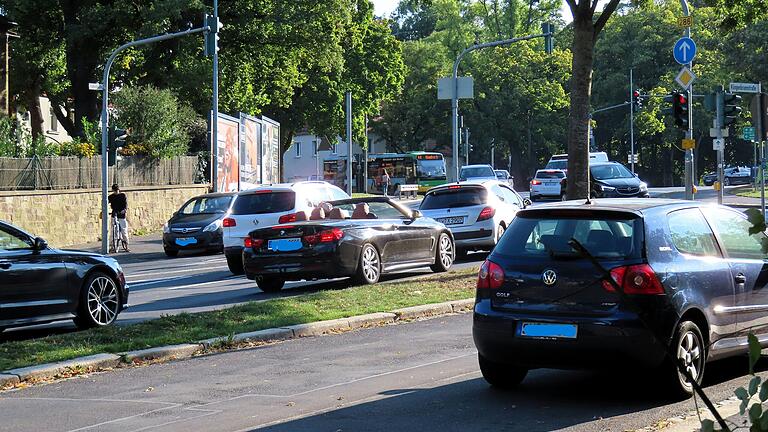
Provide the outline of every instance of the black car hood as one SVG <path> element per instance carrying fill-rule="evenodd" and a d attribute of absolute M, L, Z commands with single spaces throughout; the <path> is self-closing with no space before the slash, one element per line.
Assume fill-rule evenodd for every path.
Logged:
<path fill-rule="evenodd" d="M 633 177 L 631 178 L 620 178 L 600 180 L 596 179 L 595 180 L 597 183 L 611 187 L 619 188 L 628 187 L 635 187 L 639 188 L 641 181 L 639 178 Z"/>
<path fill-rule="evenodd" d="M 179 214 L 171 218 L 168 223 L 169 226 L 183 228 L 195 228 L 197 227 L 202 228 L 219 219 L 223 219 L 225 213 L 200 213 L 196 214 Z"/>

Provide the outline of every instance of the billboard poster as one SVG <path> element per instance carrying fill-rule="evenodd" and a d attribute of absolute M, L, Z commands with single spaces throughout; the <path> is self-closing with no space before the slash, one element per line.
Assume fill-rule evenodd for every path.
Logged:
<path fill-rule="evenodd" d="M 249 189 L 261 184 L 261 156 L 259 150 L 259 146 L 262 133 L 262 122 L 258 119 L 241 113 L 240 167 L 240 190 Z"/>
<path fill-rule="evenodd" d="M 281 180 L 279 168 L 280 154 L 280 130 L 279 132 L 280 124 L 266 117 L 262 116 L 262 164 L 263 172 L 262 183 L 279 183 Z"/>
<path fill-rule="evenodd" d="M 237 191 L 239 186 L 239 134 L 240 122 L 236 119 L 219 113 L 218 123 L 217 140 L 218 153 L 217 168 L 217 191 L 224 192 Z"/>

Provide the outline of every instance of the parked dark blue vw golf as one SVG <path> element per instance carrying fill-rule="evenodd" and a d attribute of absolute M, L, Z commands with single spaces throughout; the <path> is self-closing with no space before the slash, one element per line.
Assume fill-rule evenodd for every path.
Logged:
<path fill-rule="evenodd" d="M 679 359 L 696 382 L 701 382 L 706 362 L 747 352 L 746 332 L 753 331 L 764 345 L 768 346 L 768 263 L 763 246 L 768 240 L 763 232 L 749 235 L 751 224 L 744 214 L 730 208 L 686 201 L 651 199 L 604 199 L 588 203 L 571 201 L 521 210 L 479 272 L 473 328 L 482 374 L 492 386 L 514 387 L 522 381 L 530 368 L 625 368 L 630 364 L 661 369 L 676 394 L 692 394 L 692 385 L 664 351 Z M 574 238 L 612 276 L 625 295 L 621 295 L 594 264 L 569 243 Z"/>

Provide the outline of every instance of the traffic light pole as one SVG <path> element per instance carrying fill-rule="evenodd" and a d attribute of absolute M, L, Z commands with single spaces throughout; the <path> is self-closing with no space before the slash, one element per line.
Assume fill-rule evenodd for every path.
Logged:
<path fill-rule="evenodd" d="M 694 166 L 694 149 L 687 149 L 685 153 L 685 196 L 687 200 L 691 200 L 695 199 L 693 191 L 695 171 Z M 692 108 L 693 100 L 693 86 L 691 84 L 687 91 L 688 115 L 688 130 L 686 134 L 686 138 L 693 139 L 693 112 Z M 687 0 L 680 0 L 684 15 L 686 16 L 690 16 L 690 12 Z M 686 27 L 685 34 L 686 37 L 690 38 L 691 34 L 690 27 Z M 690 70 L 694 68 L 691 60 L 687 65 Z"/>
<path fill-rule="evenodd" d="M 722 132 L 724 113 L 724 107 L 723 90 L 721 87 L 718 91 L 715 99 L 716 103 L 716 113 L 714 126 L 716 130 L 716 139 L 721 143 L 723 138 Z M 723 204 L 724 184 L 723 186 L 724 178 L 724 150 L 723 145 L 719 145 L 717 151 L 717 174 L 719 187 L 717 193 L 718 204 Z"/>
<path fill-rule="evenodd" d="M 212 54 L 213 72 L 212 112 L 211 139 L 212 146 L 211 151 L 211 177 L 214 192 L 219 192 L 218 180 L 218 116 L 219 112 L 218 108 L 219 96 L 219 77 L 218 68 L 219 70 L 218 47 L 216 43 Z M 218 24 L 218 0 L 213 0 L 213 21 Z"/>
<path fill-rule="evenodd" d="M 102 83 L 103 94 L 101 122 L 102 146 L 101 144 L 102 164 L 102 230 L 101 237 L 102 241 L 101 254 L 108 254 L 108 230 L 109 224 L 108 211 L 108 144 L 109 136 L 108 132 L 109 120 L 108 116 L 109 92 L 109 75 L 111 67 L 119 53 L 129 48 L 203 32 L 207 30 L 205 26 L 200 28 L 190 29 L 179 32 L 166 34 L 138 40 L 127 43 L 114 50 L 108 59 L 104 69 Z"/>
<path fill-rule="evenodd" d="M 631 103 L 630 104 L 630 151 L 631 171 L 634 175 L 635 171 L 635 166 L 634 125 L 634 110 L 635 106 L 634 101 L 634 92 L 633 73 L 633 69 L 630 69 L 629 80 L 630 78 L 630 86 L 629 95 Z"/>
<path fill-rule="evenodd" d="M 551 38 L 554 32 L 550 31 L 545 33 L 497 41 L 474 45 L 465 49 L 459 54 L 454 62 L 452 76 L 454 88 L 452 98 L 452 140 L 453 166 L 456 182 L 459 178 L 459 135 L 460 133 L 458 123 L 458 68 L 461 61 L 466 54 L 479 49 L 507 45 L 518 42 L 538 38 Z M 548 50 L 551 48 L 551 43 L 547 42 Z"/>

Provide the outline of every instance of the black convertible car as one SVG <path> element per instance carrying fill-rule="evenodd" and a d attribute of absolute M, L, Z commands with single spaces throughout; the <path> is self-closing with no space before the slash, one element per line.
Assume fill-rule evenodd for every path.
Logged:
<path fill-rule="evenodd" d="M 368 284 L 376 283 L 382 273 L 429 266 L 436 272 L 448 271 L 455 258 L 454 240 L 451 233 L 444 225 L 424 216 L 417 210 L 410 210 L 384 197 L 341 200 L 323 203 L 309 214 L 297 214 L 296 223 L 254 230 L 245 240 L 243 255 L 244 269 L 247 277 L 256 281 L 259 287 L 266 292 L 280 291 L 286 280 L 311 280 L 353 276 L 357 283 Z"/>
<path fill-rule="evenodd" d="M 43 239 L 31 235 L 9 224 L 0 222 L 0 329 L 71 319 L 81 328 L 104 326 L 113 323 L 117 316 L 127 305 L 129 291 L 121 268 L 115 259 L 100 255 L 82 252 L 51 249 Z"/>

